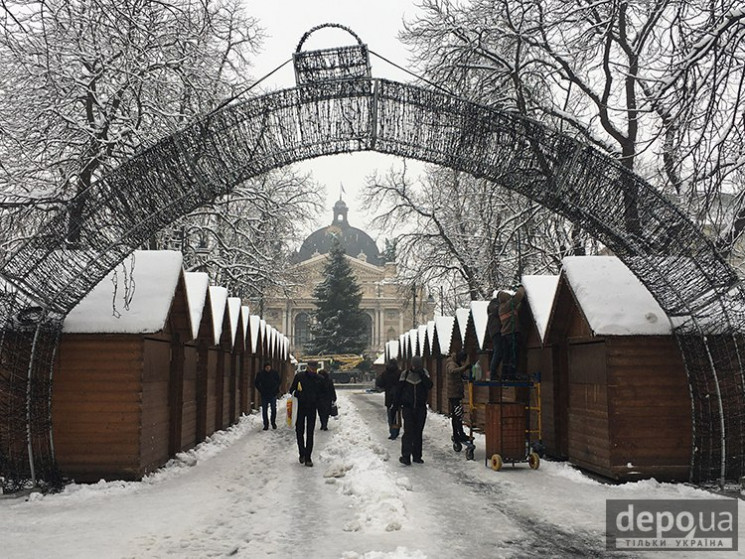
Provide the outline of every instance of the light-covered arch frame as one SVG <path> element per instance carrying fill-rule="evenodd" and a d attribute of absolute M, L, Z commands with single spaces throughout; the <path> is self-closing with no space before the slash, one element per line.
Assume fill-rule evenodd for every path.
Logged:
<path fill-rule="evenodd" d="M 356 62 L 367 57 L 367 49 L 359 40 L 356 46 L 305 53 L 295 52 L 298 86 L 228 105 L 155 144 L 94 184 L 79 200 L 85 211 L 77 222 L 70 223 L 67 213 L 54 216 L 37 235 L 0 262 L 0 368 L 2 387 L 0 402 L 0 472 L 19 477 L 54 471 L 53 443 L 50 437 L 50 370 L 63 317 L 116 265 L 163 227 L 257 175 L 296 162 L 332 154 L 373 151 L 429 162 L 481 177 L 520 193 L 573 221 L 607 245 L 637 276 L 672 318 L 690 382 L 694 425 L 692 480 L 726 480 L 745 475 L 745 386 L 742 331 L 745 293 L 736 275 L 687 217 L 652 187 L 609 156 L 526 117 L 471 102 L 439 91 L 370 77 L 369 68 Z M 313 59 L 334 61 L 338 69 L 351 60 L 355 71 L 313 77 L 314 69 L 334 66 L 313 64 Z M 73 249 L 65 239 L 80 239 Z"/>

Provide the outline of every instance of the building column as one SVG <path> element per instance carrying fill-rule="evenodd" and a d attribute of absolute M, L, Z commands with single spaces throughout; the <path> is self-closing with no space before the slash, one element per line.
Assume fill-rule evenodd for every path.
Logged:
<path fill-rule="evenodd" d="M 378 316 L 378 322 L 377 343 L 377 347 L 383 347 L 384 329 L 385 325 L 384 323 L 385 313 L 380 304 L 378 304 L 377 312 Z"/>

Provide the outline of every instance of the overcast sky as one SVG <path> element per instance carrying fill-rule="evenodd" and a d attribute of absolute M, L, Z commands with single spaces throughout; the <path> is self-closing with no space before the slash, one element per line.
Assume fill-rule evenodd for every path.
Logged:
<path fill-rule="evenodd" d="M 352 29 L 371 50 L 401 66 L 408 67 L 408 51 L 397 39 L 404 18 L 411 19 L 418 9 L 408 0 L 277 0 L 273 2 L 245 0 L 249 13 L 260 19 L 267 36 L 262 53 L 256 59 L 254 74 L 259 80 L 291 58 L 302 36 L 313 27 L 325 23 L 338 23 Z M 343 198 L 350 208 L 349 217 L 351 224 L 366 230 L 375 238 L 377 233 L 365 226 L 374 214 L 363 208 L 358 196 L 366 177 L 378 168 L 381 175 L 393 164 L 398 164 L 398 158 L 372 153 L 357 153 L 320 158 L 298 165 L 303 170 L 312 170 L 316 180 L 327 187 L 327 212 L 317 218 L 317 227 L 328 225 L 332 219 L 332 206 L 339 197 L 342 182 L 346 193 Z M 343 30 L 323 29 L 312 34 L 303 46 L 303 50 L 354 44 L 354 38 Z M 265 91 L 294 87 L 295 81 L 293 66 L 289 64 L 260 84 Z M 410 81 L 412 77 L 371 54 L 372 76 L 401 81 Z M 418 171 L 422 166 L 410 161 L 409 169 Z M 382 247 L 382 238 L 390 235 L 382 234 L 377 244 Z"/>

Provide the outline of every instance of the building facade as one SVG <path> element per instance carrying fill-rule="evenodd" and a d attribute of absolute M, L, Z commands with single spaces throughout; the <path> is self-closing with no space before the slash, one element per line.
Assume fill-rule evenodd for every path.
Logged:
<path fill-rule="evenodd" d="M 347 218 L 348 208 L 341 199 L 333 206 L 333 223 L 314 232 L 306 238 L 295 256 L 295 264 L 299 276 L 306 279 L 293 292 L 290 298 L 266 296 L 264 300 L 264 317 L 267 322 L 289 337 L 291 349 L 294 355 L 302 355 L 304 346 L 310 339 L 310 329 L 316 308 L 313 293 L 315 288 L 323 279 L 323 273 L 334 238 L 338 238 L 344 248 L 352 270 L 362 291 L 361 309 L 367 319 L 367 355 L 382 354 L 386 341 L 398 339 L 400 335 L 417 325 L 432 319 L 434 311 L 434 303 L 421 287 L 416 288 L 398 281 L 396 262 L 388 262 L 381 254 L 375 242 L 367 233 L 350 225 Z"/>

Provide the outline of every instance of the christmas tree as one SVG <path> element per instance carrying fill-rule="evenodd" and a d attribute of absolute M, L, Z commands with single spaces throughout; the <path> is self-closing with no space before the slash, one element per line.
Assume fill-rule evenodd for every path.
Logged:
<path fill-rule="evenodd" d="M 335 238 L 329 253 L 329 259 L 324 269 L 324 279 L 314 290 L 317 310 L 315 314 L 316 322 L 311 328 L 313 336 L 307 349 L 312 354 L 317 355 L 341 353 L 349 353 L 360 354 L 366 347 L 365 331 L 366 325 L 360 306 L 362 291 L 354 276 L 339 240 Z"/>

